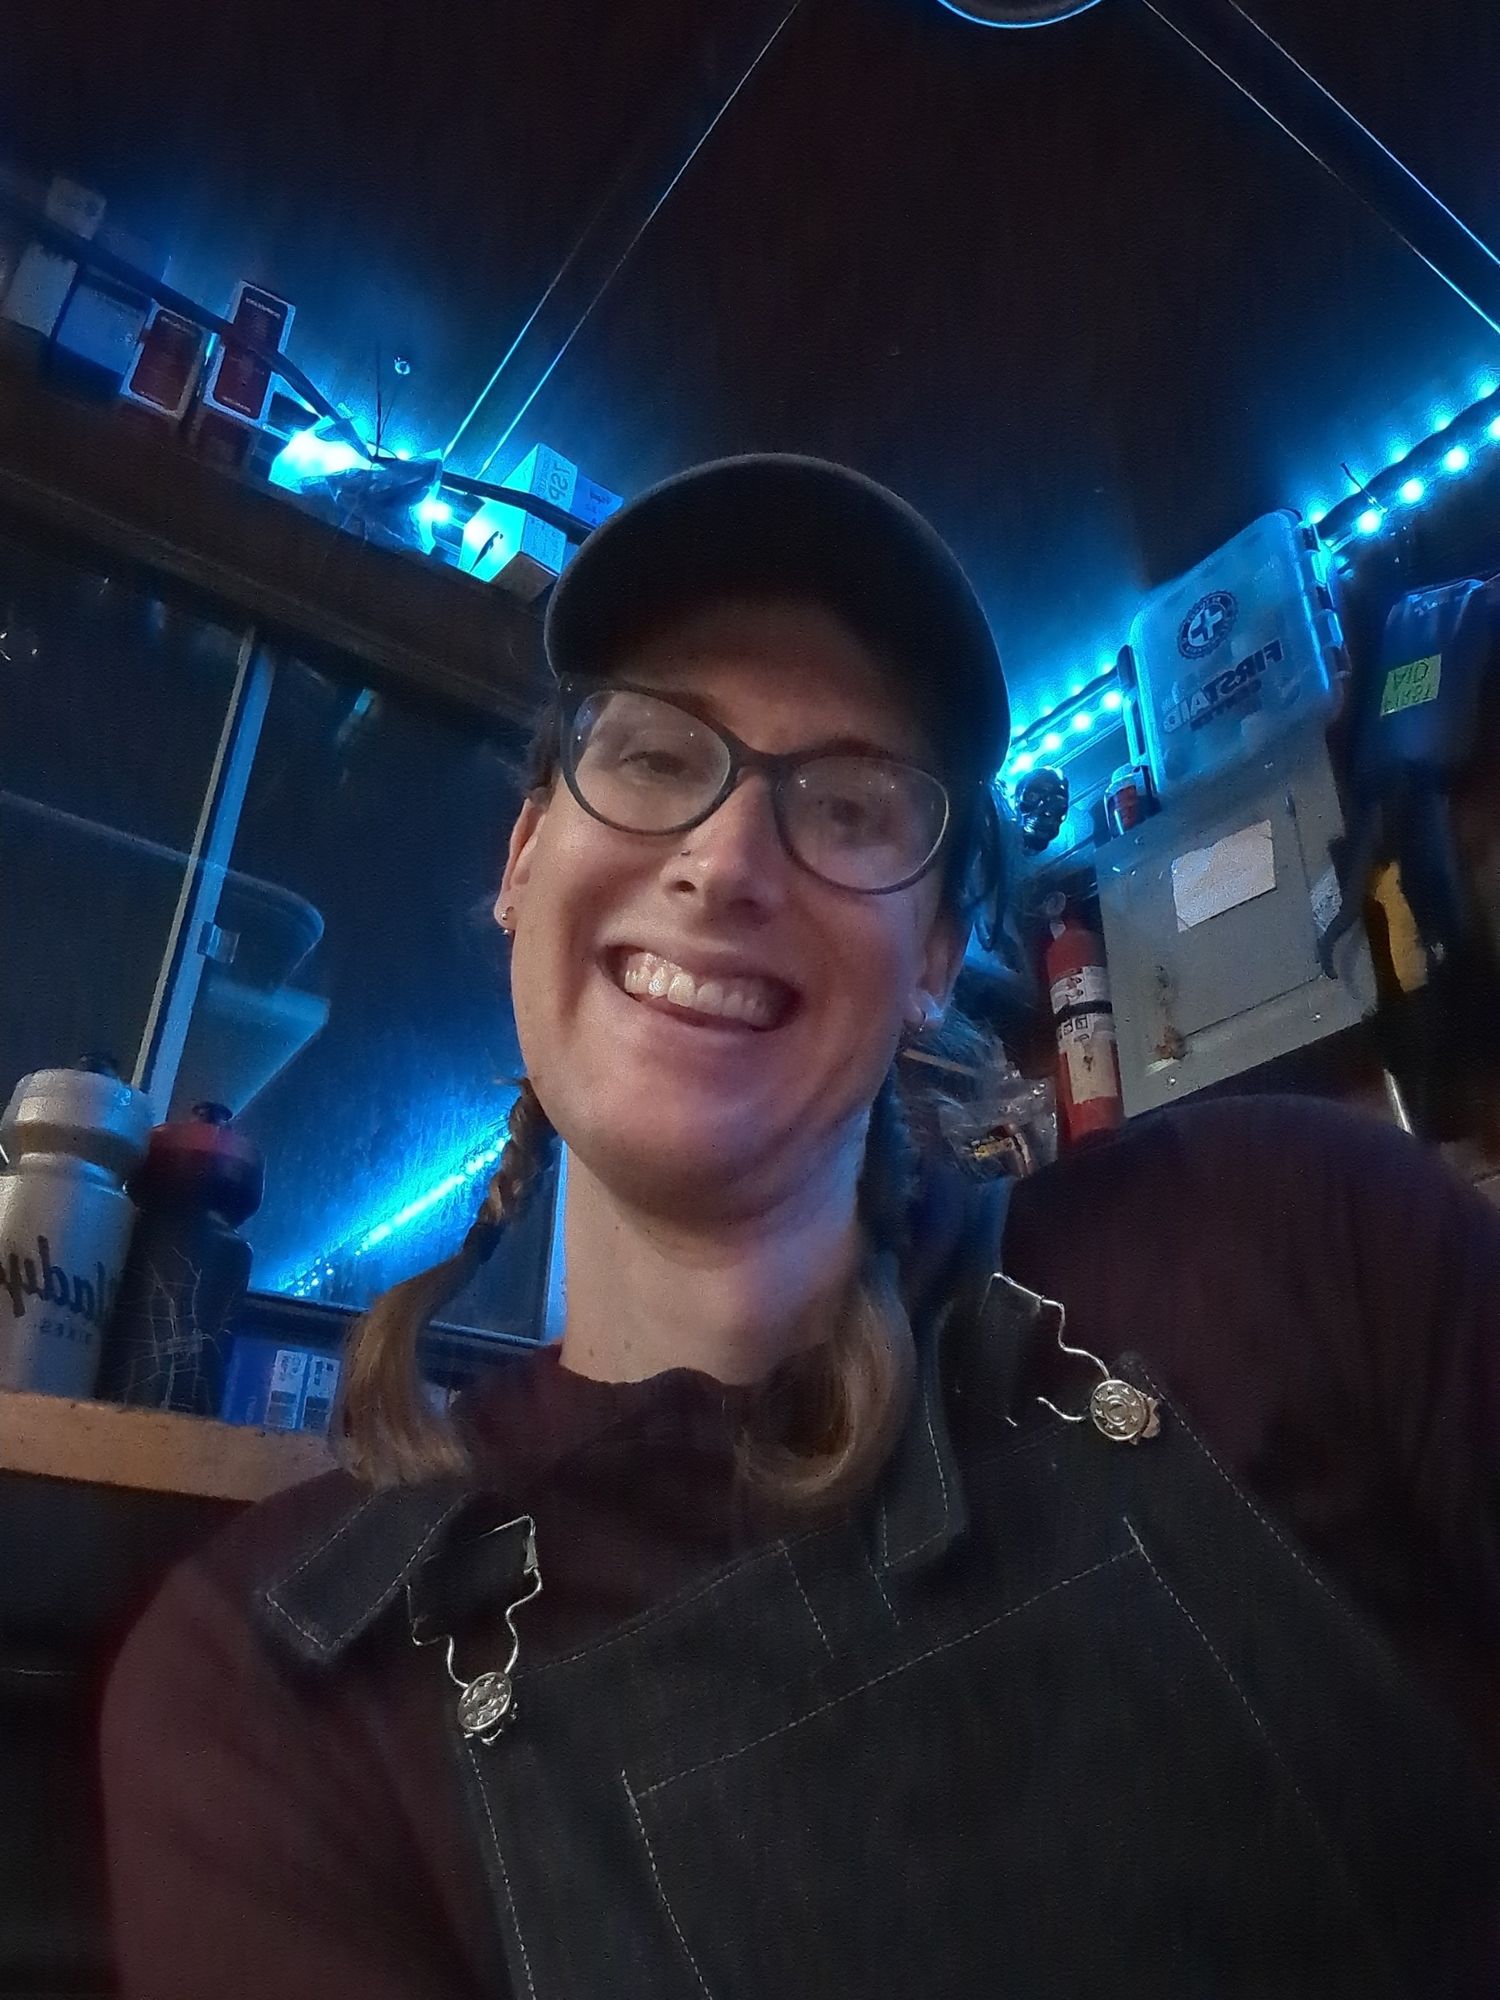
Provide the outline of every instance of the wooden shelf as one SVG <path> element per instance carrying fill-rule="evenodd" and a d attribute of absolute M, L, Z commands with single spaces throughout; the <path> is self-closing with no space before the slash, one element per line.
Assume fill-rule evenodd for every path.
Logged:
<path fill-rule="evenodd" d="M 251 1503 L 327 1470 L 334 1462 L 325 1438 L 268 1431 L 190 1416 L 35 1393 L 0 1391 L 0 1471 L 99 1485 Z"/>
<path fill-rule="evenodd" d="M 16 329 L 0 327 L 0 514 L 43 534 L 48 548 L 77 543 L 108 558 L 105 567 L 173 578 L 193 596 L 206 596 L 208 616 L 252 621 L 263 635 L 308 658 L 397 694 L 437 703 L 472 723 L 529 727 L 546 684 L 539 616 L 507 592 L 414 551 L 378 547 L 323 520 L 284 492 L 216 469 L 185 448 L 179 434 L 121 398 L 107 404 L 76 398 L 38 373 L 32 341 L 15 352 Z"/>

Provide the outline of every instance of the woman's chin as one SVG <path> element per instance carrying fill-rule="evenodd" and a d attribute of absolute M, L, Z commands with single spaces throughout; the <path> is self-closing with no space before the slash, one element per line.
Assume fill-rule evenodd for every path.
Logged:
<path fill-rule="evenodd" d="M 616 1196 L 663 1214 L 720 1215 L 733 1211 L 745 1198 L 759 1161 L 782 1150 L 782 1142 L 768 1134 L 735 1129 L 734 1121 L 723 1116 L 691 1118 L 678 1107 L 675 1115 L 666 1118 L 659 1109 L 607 1134 L 595 1122 L 586 1141 L 589 1168 Z"/>

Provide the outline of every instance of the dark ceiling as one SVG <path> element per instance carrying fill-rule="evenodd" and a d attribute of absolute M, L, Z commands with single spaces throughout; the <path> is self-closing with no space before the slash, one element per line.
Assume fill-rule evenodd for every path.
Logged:
<path fill-rule="evenodd" d="M 1139 596 L 1272 505 L 1327 505 L 1348 490 L 1341 460 L 1364 476 L 1500 369 L 1500 344 L 1449 291 L 1133 0 L 1109 0 L 1067 23 L 1020 34 L 978 28 L 927 0 L 801 0 L 562 356 L 557 351 L 707 123 L 784 17 L 790 0 L 619 0 L 203 5 L 201 0 L 78 1 L 10 23 L 0 87 L 0 148 L 34 169 L 70 171 L 109 195 L 112 219 L 170 251 L 172 281 L 215 307 L 246 276 L 296 302 L 291 352 L 365 423 L 383 386 L 389 445 L 444 447 L 479 403 L 452 456 L 455 469 L 500 475 L 540 438 L 627 494 L 688 461 L 748 447 L 804 448 L 850 460 L 908 493 L 952 539 L 982 590 L 1017 682 L 1021 720 L 1115 647 Z M 1500 9 L 1483 0 L 1254 0 L 1255 13 L 1478 231 L 1500 240 L 1495 143 Z M 487 398 L 489 377 L 574 247 L 577 253 Z"/>

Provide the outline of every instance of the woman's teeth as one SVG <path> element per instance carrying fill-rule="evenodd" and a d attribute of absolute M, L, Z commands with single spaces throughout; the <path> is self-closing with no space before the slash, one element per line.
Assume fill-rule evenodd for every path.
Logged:
<path fill-rule="evenodd" d="M 773 982 L 752 978 L 710 978 L 699 981 L 684 968 L 646 952 L 632 952 L 624 958 L 619 980 L 625 991 L 636 997 L 654 997 L 694 1012 L 743 1022 L 750 1027 L 767 1028 L 774 1024 L 783 1007 L 783 994 Z"/>

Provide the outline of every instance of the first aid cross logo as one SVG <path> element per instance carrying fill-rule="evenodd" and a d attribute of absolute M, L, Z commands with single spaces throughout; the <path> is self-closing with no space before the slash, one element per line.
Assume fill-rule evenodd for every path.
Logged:
<path fill-rule="evenodd" d="M 1228 591 L 1215 591 L 1207 594 L 1196 602 L 1178 628 L 1177 643 L 1179 652 L 1186 658 L 1203 658 L 1227 638 L 1236 620 L 1238 607 L 1235 597 Z"/>

